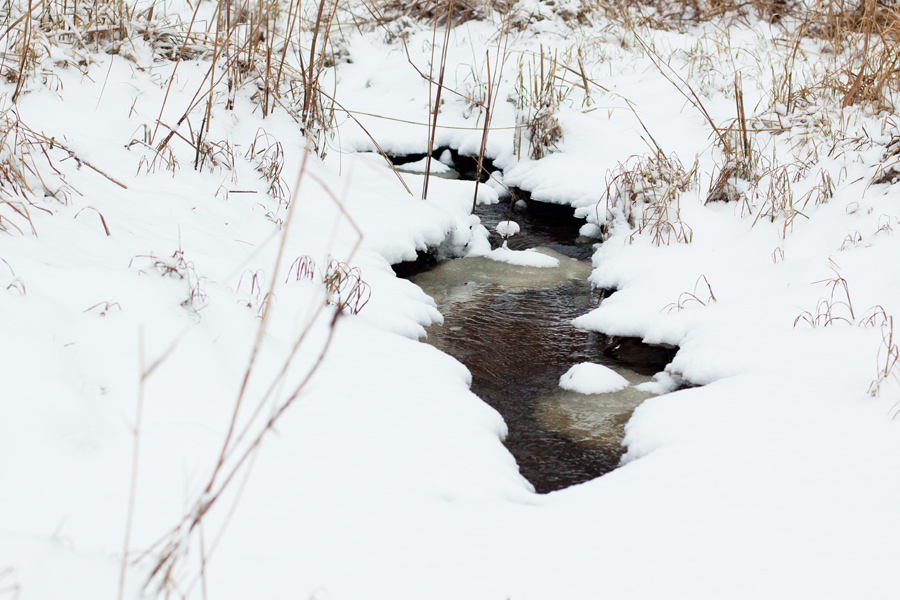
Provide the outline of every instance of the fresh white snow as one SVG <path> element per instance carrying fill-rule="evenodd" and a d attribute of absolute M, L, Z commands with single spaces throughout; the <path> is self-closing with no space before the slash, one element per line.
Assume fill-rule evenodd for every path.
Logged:
<path fill-rule="evenodd" d="M 511 221 L 502 221 L 498 223 L 495 229 L 499 234 L 505 238 L 512 236 L 520 232 L 520 227 L 517 222 Z"/>
<path fill-rule="evenodd" d="M 407 20 L 373 32 L 347 21 L 322 84 L 353 116 L 338 109 L 325 158 L 308 152 L 308 140 L 282 108 L 262 117 L 255 84 L 237 89 L 231 111 L 219 90 L 204 139 L 217 165 L 193 169 L 205 104 L 188 111 L 206 80 L 211 56 L 176 62 L 160 58 L 140 36 L 109 54 L 38 34 L 37 55 L 13 108 L 14 79 L 0 83 L 4 132 L 18 122 L 55 144 L 24 156 L 31 196 L 0 195 L 0 594 L 23 600 L 116 598 L 128 524 L 125 598 L 152 596 L 160 579 L 142 588 L 161 558 L 182 552 L 167 584 L 175 598 L 459 599 L 889 599 L 900 589 L 900 385 L 892 316 L 900 314 L 900 187 L 876 179 L 891 168 L 888 147 L 900 137 L 896 116 L 862 105 L 841 106 L 841 95 L 789 108 L 772 93 L 789 59 L 795 66 L 794 91 L 817 82 L 833 50 L 807 39 L 791 41 L 804 24 L 788 18 L 774 24 L 751 16 L 728 27 L 697 23 L 688 33 L 609 24 L 600 13 L 581 25 L 560 18 L 572 5 L 522 0 L 517 9 L 527 23 L 511 34 L 486 147 L 506 186 L 524 188 L 534 200 L 571 205 L 588 221 L 581 234 L 606 237 L 593 258 L 593 284 L 615 291 L 575 326 L 679 347 L 675 360 L 642 390 L 661 394 L 682 380 L 696 385 L 644 401 L 626 427 L 624 465 L 604 477 L 548 495 L 536 495 L 501 442 L 508 429 L 498 414 L 469 391 L 470 375 L 461 363 L 416 340 L 441 317 L 432 299 L 389 267 L 429 250 L 556 269 L 560 260 L 537 252 L 489 248 L 486 229 L 470 213 L 473 201 L 494 203 L 505 188 L 433 178 L 422 201 L 422 174 L 392 172 L 371 140 L 391 154 L 425 151 L 430 88 L 421 75 L 432 61 L 433 30 Z M 466 94 L 445 94 L 434 144 L 478 155 L 484 117 L 469 97 L 485 91 L 486 59 L 498 78 L 499 15 L 451 30 L 446 85 Z M 649 42 L 698 93 L 712 120 L 726 129 L 735 119 L 734 73 L 742 73 L 745 109 L 764 171 L 755 187 L 740 179 L 733 202 L 704 202 L 724 159 L 705 117 L 662 73 L 634 34 Z M 528 140 L 516 140 L 518 76 L 537 72 L 553 51 L 597 85 L 561 69 L 567 93 L 555 112 L 564 137 L 540 160 L 529 159 Z M 661 167 L 617 196 L 612 179 L 657 151 L 679 159 L 689 180 L 661 221 L 633 219 L 613 199 L 634 192 L 638 212 L 652 205 Z M 178 131 L 168 154 L 143 141 L 159 122 Z M 213 477 L 240 396 L 241 402 L 222 471 Z M 166 9 L 186 26 L 194 9 L 177 1 Z M 198 23 L 215 23 L 212 3 L 199 3 Z M 602 378 L 578 368 L 578 391 Z M 335 322 L 335 302 L 356 302 Z M 233 468 L 235 478 L 210 502 Z M 336 273 L 350 284 L 336 292 Z M 286 405 L 272 429 L 265 422 Z M 10 157 L 10 134 L 0 158 Z"/>
<path fill-rule="evenodd" d="M 510 249 L 504 245 L 500 247 L 483 254 L 479 254 L 469 253 L 470 257 L 480 255 L 498 261 L 520 266 L 543 268 L 554 268 L 560 265 L 559 259 L 542 253 L 534 249 L 520 250 L 519 251 Z"/>
<path fill-rule="evenodd" d="M 629 385 L 628 380 L 611 369 L 603 365 L 592 363 L 579 363 L 570 368 L 565 374 L 561 376 L 559 384 L 561 388 L 584 394 L 597 394 L 616 391 L 623 389 Z"/>

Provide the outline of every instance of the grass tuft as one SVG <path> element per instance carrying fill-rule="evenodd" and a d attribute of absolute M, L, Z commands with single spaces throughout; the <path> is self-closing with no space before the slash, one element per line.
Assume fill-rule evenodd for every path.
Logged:
<path fill-rule="evenodd" d="M 689 225 L 681 220 L 680 209 L 680 198 L 682 193 L 696 186 L 697 163 L 688 172 L 675 156 L 667 156 L 660 152 L 642 157 L 636 157 L 620 165 L 608 174 L 606 188 L 598 208 L 605 202 L 605 216 L 597 215 L 603 239 L 608 239 L 616 228 L 624 226 L 633 231 L 628 239 L 633 239 L 635 235 L 647 233 L 654 244 L 691 243 L 692 231 Z"/>

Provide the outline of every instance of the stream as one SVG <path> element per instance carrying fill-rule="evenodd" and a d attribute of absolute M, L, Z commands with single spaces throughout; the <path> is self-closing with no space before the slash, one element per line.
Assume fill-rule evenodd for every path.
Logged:
<path fill-rule="evenodd" d="M 587 279 L 591 272 L 590 260 L 596 240 L 578 237 L 583 220 L 574 218 L 571 208 L 521 200 L 511 208 L 509 202 L 479 207 L 475 212 L 491 233 L 494 248 L 503 242 L 493 228 L 509 216 L 521 226 L 521 232 L 508 239 L 508 247 L 515 250 L 534 248 L 561 261 L 558 268 L 519 267 L 482 257 L 468 257 L 437 262 L 421 257 L 419 261 L 395 266 L 397 273 L 410 279 L 435 299 L 445 323 L 427 328 L 427 342 L 463 362 L 472 374 L 472 391 L 501 413 L 510 430 L 504 443 L 516 459 L 521 473 L 540 494 L 558 490 L 599 477 L 617 467 L 623 452 L 624 426 L 636 406 L 655 393 L 634 388 L 655 381 L 652 375 L 662 370 L 674 354 L 674 349 L 650 347 L 630 338 L 619 339 L 575 328 L 570 321 L 597 306 L 605 292 L 592 289 Z M 572 366 L 584 362 L 600 363 L 615 370 L 632 384 L 622 391 L 602 394 L 580 394 L 559 388 L 560 377 Z"/>

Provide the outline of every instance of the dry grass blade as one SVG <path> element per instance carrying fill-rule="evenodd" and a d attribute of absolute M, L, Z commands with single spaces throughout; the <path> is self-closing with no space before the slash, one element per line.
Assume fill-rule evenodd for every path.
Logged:
<path fill-rule="evenodd" d="M 524 145 L 522 141 L 523 134 L 528 143 L 529 157 L 534 160 L 539 160 L 551 152 L 563 138 L 563 132 L 557 117 L 560 106 L 571 90 L 557 74 L 559 63 L 557 55 L 545 55 L 542 45 L 539 52 L 534 58 L 537 62 L 527 63 L 520 59 L 516 88 L 516 123 L 518 130 L 514 139 L 514 152 L 520 159 Z"/>
<path fill-rule="evenodd" d="M 336 107 L 347 114 L 360 128 L 373 143 L 379 153 L 385 160 L 392 171 L 401 183 L 407 193 L 411 196 L 414 195 L 402 176 L 395 166 L 390 158 L 370 133 L 356 118 L 352 113 L 335 100 L 323 92 L 323 96 L 327 96 Z"/>
<path fill-rule="evenodd" d="M 12 599 L 13 600 L 18 600 L 21 588 L 16 576 L 16 571 L 12 568 L 8 568 L 0 571 L 0 594 L 10 594 Z"/>
<path fill-rule="evenodd" d="M 441 103 L 441 95 L 444 88 L 443 84 L 448 56 L 452 17 L 455 0 L 450 0 L 447 4 L 444 37 L 441 54 L 439 73 L 434 101 L 431 107 L 429 138 L 426 153 L 426 162 L 422 196 L 423 201 L 427 199 L 434 145 Z M 438 25 L 436 19 L 434 24 L 435 38 Z M 429 95 L 431 95 L 431 87 L 429 87 Z M 433 62 L 433 48 L 432 50 L 432 64 Z"/>
<path fill-rule="evenodd" d="M 881 327 L 881 334 L 882 338 L 876 358 L 877 370 L 876 377 L 870 385 L 869 392 L 871 396 L 879 395 L 884 384 L 892 380 L 896 383 L 900 383 L 900 349 L 894 338 L 893 317 L 887 316 Z M 896 418 L 900 411 L 895 411 L 893 417 Z M 893 406 L 895 410 L 900 403 L 900 401 Z"/>
<path fill-rule="evenodd" d="M 841 276 L 836 268 L 832 266 L 831 269 L 834 273 L 834 277 L 814 282 L 816 284 L 824 284 L 830 288 L 831 292 L 829 298 L 820 298 L 816 306 L 815 313 L 808 311 L 804 311 L 794 319 L 794 328 L 801 321 L 805 322 L 814 328 L 819 327 L 827 327 L 839 323 L 850 325 L 858 324 L 855 315 L 850 295 L 848 282 Z M 877 311 L 873 309 L 872 314 L 864 319 L 860 324 L 864 325 L 877 322 Z M 845 314 L 838 314 L 842 310 Z"/>
<path fill-rule="evenodd" d="M 679 296 L 676 302 L 668 304 L 663 310 L 670 313 L 674 311 L 679 311 L 683 310 L 693 303 L 702 306 L 707 306 L 708 303 L 712 303 L 718 301 L 708 280 L 705 275 L 701 275 L 696 281 L 692 292 L 682 292 Z M 701 281 L 705 284 L 706 290 L 706 300 L 701 299 L 701 293 L 699 288 Z"/>
<path fill-rule="evenodd" d="M 122 555 L 120 566 L 117 600 L 124 600 L 126 579 L 132 527 L 134 520 L 137 492 L 137 483 L 140 460 L 140 439 L 142 428 L 143 409 L 145 397 L 145 385 L 147 380 L 155 371 L 171 354 L 175 349 L 181 338 L 177 338 L 161 356 L 147 367 L 145 360 L 144 332 L 141 326 L 138 333 L 138 353 L 140 373 L 137 402 L 133 432 L 133 442 L 131 472 L 129 488 L 129 496 Z"/>
<path fill-rule="evenodd" d="M 346 263 L 333 259 L 329 263 L 324 278 L 328 304 L 336 307 L 338 314 L 347 311 L 351 314 L 358 314 L 371 298 L 371 290 L 367 283 L 362 280 L 360 268 L 350 266 Z"/>
<path fill-rule="evenodd" d="M 487 73 L 487 86 L 485 102 L 482 104 L 484 112 L 484 124 L 479 151 L 475 181 L 472 211 L 474 213 L 477 205 L 478 191 L 484 172 L 484 160 L 491 120 L 498 97 L 494 90 L 498 88 L 502 77 L 502 73 L 507 59 L 508 27 L 504 28 L 502 55 L 500 43 L 497 47 L 495 65 L 496 82 L 492 75 L 491 70 L 490 51 L 485 52 L 485 65 Z"/>
<path fill-rule="evenodd" d="M 631 33 L 645 51 L 660 74 L 676 88 L 682 96 L 700 112 L 712 128 L 722 147 L 728 147 L 728 141 L 715 123 L 696 93 L 686 80 L 648 44 L 637 33 L 632 26 Z M 680 85 L 674 81 L 673 77 L 679 81 Z M 683 88 L 688 89 L 686 93 Z"/>
<path fill-rule="evenodd" d="M 77 218 L 79 214 L 85 210 L 93 210 L 99 217 L 105 233 L 108 238 L 111 234 L 104 217 L 100 211 L 93 207 L 88 206 L 79 210 L 76 214 L 74 218 Z"/>

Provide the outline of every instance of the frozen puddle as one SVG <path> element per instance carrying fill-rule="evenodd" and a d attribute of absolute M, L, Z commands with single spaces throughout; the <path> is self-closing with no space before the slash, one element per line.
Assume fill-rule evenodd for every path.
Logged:
<path fill-rule="evenodd" d="M 477 256 L 447 261 L 409 278 L 435 299 L 445 319 L 444 324 L 428 328 L 428 343 L 457 358 L 472 371 L 472 391 L 500 412 L 510 429 L 505 443 L 516 459 L 522 473 L 541 494 L 593 479 L 619 466 L 623 428 L 634 408 L 653 393 L 633 387 L 655 379 L 617 365 L 606 355 L 611 343 L 605 335 L 576 329 L 570 322 L 597 305 L 601 297 L 586 280 L 592 269 L 589 263 L 569 257 L 562 252 L 583 255 L 583 249 L 575 246 L 578 223 L 574 222 L 574 232 L 569 225 L 553 244 L 564 252 L 541 247 L 537 251 L 559 260 L 559 267 L 545 268 L 518 266 Z M 581 394 L 560 388 L 560 377 L 580 362 L 610 366 L 630 383 L 625 389 L 603 394 Z M 520 213 L 517 219 L 523 227 L 517 243 L 527 243 L 530 226 Z M 530 243 L 547 241 L 543 235 Z"/>

